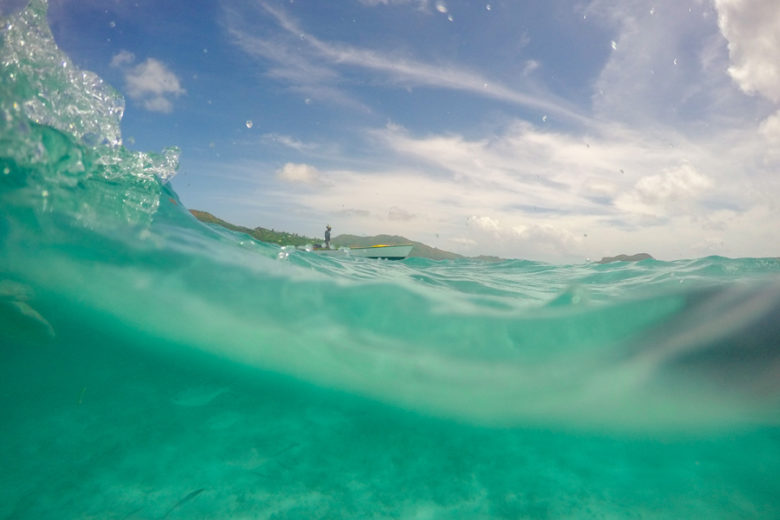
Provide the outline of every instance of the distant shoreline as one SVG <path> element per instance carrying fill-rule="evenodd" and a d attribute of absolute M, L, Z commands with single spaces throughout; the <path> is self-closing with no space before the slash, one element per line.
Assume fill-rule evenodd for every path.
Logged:
<path fill-rule="evenodd" d="M 444 260 L 468 258 L 487 261 L 502 261 L 506 259 L 490 256 L 468 257 L 434 247 L 396 235 L 388 235 L 362 236 L 343 234 L 333 238 L 331 242 L 334 247 L 361 247 L 380 243 L 389 245 L 410 244 L 414 245 L 409 257 L 425 258 L 435 260 Z M 303 246 L 309 244 L 318 244 L 323 242 L 323 238 L 314 238 L 260 227 L 250 228 L 233 224 L 223 220 L 206 211 L 191 209 L 190 213 L 200 221 L 209 224 L 215 224 L 235 232 L 245 233 L 257 240 L 282 246 Z"/>
<path fill-rule="evenodd" d="M 610 257 L 604 257 L 596 263 L 601 264 L 611 263 L 616 262 L 636 262 L 650 259 L 655 260 L 650 254 L 646 253 L 639 253 L 631 255 L 621 254 L 616 256 Z"/>
<path fill-rule="evenodd" d="M 332 245 L 336 247 L 363 247 L 381 243 L 390 245 L 409 244 L 414 245 L 409 257 L 413 257 L 440 260 L 469 259 L 490 262 L 502 262 L 510 259 L 487 255 L 469 257 L 434 247 L 396 235 L 387 235 L 361 236 L 346 234 L 341 234 L 332 239 Z M 308 237 L 292 233 L 259 227 L 251 228 L 236 225 L 223 220 L 206 211 L 191 209 L 190 213 L 201 222 L 218 225 L 232 231 L 244 233 L 260 241 L 281 246 L 302 246 L 322 243 L 324 239 Z M 594 263 L 603 264 L 618 262 L 634 262 L 655 258 L 647 253 L 639 253 L 631 255 L 620 254 L 616 256 L 605 257 Z"/>

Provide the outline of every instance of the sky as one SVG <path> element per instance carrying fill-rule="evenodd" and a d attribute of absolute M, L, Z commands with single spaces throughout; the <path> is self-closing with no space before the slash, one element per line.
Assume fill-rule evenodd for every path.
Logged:
<path fill-rule="evenodd" d="M 663 260 L 708 256 L 755 257 L 780 256 L 780 10 L 777 0 L 490 0 L 480 1 L 436 0 L 50 0 L 49 21 L 58 44 L 80 68 L 95 71 L 127 99 L 122 129 L 127 147 L 152 152 L 174 145 L 181 149 L 179 172 L 171 182 L 186 207 L 208 211 L 227 221 L 320 237 L 328 223 L 337 234 L 393 234 L 466 255 L 493 255 L 558 263 L 581 262 L 615 254 L 647 252 Z M 18 0 L 0 0 L 7 12 Z"/>

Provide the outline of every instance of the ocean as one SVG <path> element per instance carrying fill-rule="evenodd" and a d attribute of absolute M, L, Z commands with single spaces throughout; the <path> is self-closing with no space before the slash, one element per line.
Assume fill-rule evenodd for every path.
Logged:
<path fill-rule="evenodd" d="M 121 144 L 122 97 L 95 74 L 77 69 L 52 39 L 42 0 L 2 22 L 0 110 L 0 519 L 370 519 L 780 518 L 780 259 L 711 257 L 682 260 L 557 265 L 523 260 L 500 261 L 407 259 L 399 262 L 327 257 L 268 244 L 194 220 L 168 182 L 176 172 L 179 151 L 173 147 L 158 154 L 131 151 Z"/>

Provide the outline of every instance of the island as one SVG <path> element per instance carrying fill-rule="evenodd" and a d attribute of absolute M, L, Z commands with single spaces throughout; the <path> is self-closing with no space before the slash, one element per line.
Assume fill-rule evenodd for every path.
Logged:
<path fill-rule="evenodd" d="M 604 257 L 596 263 L 603 264 L 615 262 L 636 262 L 649 259 L 654 259 L 650 254 L 646 253 L 636 253 L 638 254 L 629 255 L 621 254 L 616 256 L 610 257 Z"/>

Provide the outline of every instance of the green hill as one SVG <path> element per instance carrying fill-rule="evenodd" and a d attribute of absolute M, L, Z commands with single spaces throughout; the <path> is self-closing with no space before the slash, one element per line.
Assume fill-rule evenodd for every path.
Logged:
<path fill-rule="evenodd" d="M 343 234 L 332 239 L 332 245 L 336 247 L 361 247 L 379 244 L 395 245 L 400 244 L 413 244 L 413 248 L 409 256 L 439 260 L 463 258 L 463 256 L 426 245 L 422 243 L 410 240 L 402 236 L 386 235 L 378 235 L 367 237 Z M 282 245 L 299 246 L 322 243 L 323 239 L 307 237 L 291 233 L 277 231 L 261 227 L 257 227 L 253 229 L 232 224 L 204 211 L 196 210 L 190 210 L 191 214 L 204 223 L 217 225 L 236 232 L 245 233 L 260 241 Z"/>
<path fill-rule="evenodd" d="M 296 246 L 317 243 L 321 242 L 321 240 L 290 233 L 277 231 L 270 229 L 259 227 L 253 229 L 232 224 L 217 217 L 207 212 L 198 210 L 190 210 L 191 214 L 201 221 L 210 224 L 215 224 L 230 230 L 247 234 L 258 240 L 263 242 L 272 243 L 283 246 L 288 245 Z"/>

